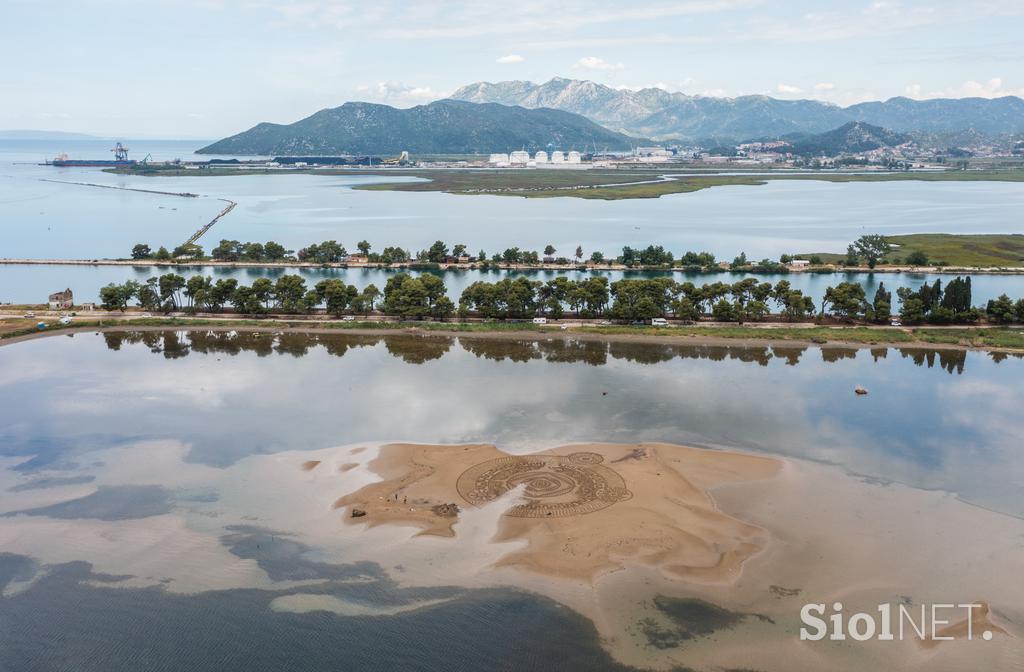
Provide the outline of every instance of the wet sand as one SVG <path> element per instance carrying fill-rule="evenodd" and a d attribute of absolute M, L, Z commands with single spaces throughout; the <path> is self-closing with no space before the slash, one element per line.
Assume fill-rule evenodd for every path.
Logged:
<path fill-rule="evenodd" d="M 358 615 L 357 606 L 312 596 L 317 581 L 275 581 L 252 560 L 231 554 L 221 541 L 238 526 L 256 527 L 301 543 L 321 562 L 375 561 L 401 586 L 515 587 L 547 596 L 590 618 L 611 655 L 625 663 L 650 669 L 855 670 L 1014 670 L 1024 661 L 1024 585 L 1018 580 L 1024 561 L 1024 521 L 962 502 L 949 494 L 863 480 L 838 468 L 809 462 L 663 444 L 579 444 L 511 456 L 490 445 L 362 444 L 248 457 L 224 469 L 189 463 L 187 446 L 174 442 L 153 442 L 92 452 L 78 472 L 95 475 L 96 481 L 25 492 L 9 491 L 23 478 L 11 470 L 18 460 L 0 462 L 0 514 L 88 496 L 100 487 L 154 483 L 175 492 L 212 491 L 219 496 L 178 502 L 169 513 L 137 520 L 58 519 L 27 515 L 0 516 L 0 548 L 51 563 L 87 560 L 97 572 L 124 578 L 104 586 L 153 586 L 177 594 L 245 587 L 286 591 L 274 609 Z M 800 642 L 800 607 L 807 602 L 831 604 L 839 601 L 847 613 L 875 611 L 877 604 L 987 603 L 991 609 L 971 626 L 994 631 L 992 641 Z M 943 633 L 962 634 L 966 624 L 954 617 Z M 352 519 L 352 508 L 362 508 L 367 515 Z M 11 589 L 28 589 L 31 579 Z"/>
<path fill-rule="evenodd" d="M 712 582 L 728 582 L 738 574 L 744 561 L 764 548 L 767 538 L 762 530 L 718 512 L 707 489 L 724 484 L 773 477 L 780 463 L 769 458 L 652 443 L 636 445 L 580 444 L 523 456 L 511 456 L 490 445 L 438 446 L 388 444 L 368 467 L 384 479 L 338 499 L 334 506 L 345 509 L 349 523 L 366 525 L 405 524 L 421 527 L 423 534 L 453 536 L 461 507 L 506 506 L 495 542 L 527 541 L 525 549 L 507 555 L 497 564 L 556 577 L 590 581 L 633 562 L 652 566 L 673 577 Z M 352 518 L 353 509 L 366 514 Z"/>

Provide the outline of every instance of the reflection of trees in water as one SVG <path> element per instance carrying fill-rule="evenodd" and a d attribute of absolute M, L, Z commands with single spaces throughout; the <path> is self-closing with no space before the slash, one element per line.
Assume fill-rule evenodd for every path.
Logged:
<path fill-rule="evenodd" d="M 612 358 L 643 364 L 653 364 L 670 361 L 676 358 L 676 352 L 669 346 L 657 344 L 642 344 L 619 342 L 613 342 L 608 345 L 608 351 Z"/>
<path fill-rule="evenodd" d="M 799 363 L 799 360 L 806 350 L 804 347 L 784 346 L 776 345 L 772 347 L 772 353 L 774 357 L 784 360 L 787 366 L 794 366 Z"/>
<path fill-rule="evenodd" d="M 361 348 L 378 345 L 382 339 L 382 337 L 374 335 L 344 334 L 344 335 L 331 334 L 329 335 L 321 335 L 318 342 L 324 347 L 328 354 L 335 356 L 340 357 L 347 353 L 349 349 Z"/>
<path fill-rule="evenodd" d="M 495 361 L 503 361 L 508 360 L 520 363 L 543 358 L 537 342 L 512 339 L 494 339 L 479 337 L 459 337 L 459 342 L 463 349 L 479 358 Z"/>
<path fill-rule="evenodd" d="M 187 356 L 191 352 L 190 344 L 182 339 L 189 339 L 189 334 L 185 332 L 170 331 L 148 332 L 104 332 L 103 337 L 108 349 L 116 351 L 121 350 L 124 345 L 142 344 L 149 348 L 151 352 L 164 355 L 166 359 L 175 359 Z"/>
<path fill-rule="evenodd" d="M 539 349 L 547 361 L 562 363 L 584 363 L 597 366 L 607 363 L 608 348 L 604 342 L 592 341 L 553 339 L 539 342 Z"/>
<path fill-rule="evenodd" d="M 903 357 L 911 359 L 916 365 L 933 368 L 937 358 L 940 368 L 951 374 L 962 374 L 965 366 L 967 350 L 954 349 L 930 350 L 922 349 L 904 348 L 899 350 Z M 999 358 L 993 357 L 993 361 L 999 362 L 1006 358 L 1004 356 Z"/>
<path fill-rule="evenodd" d="M 120 350 L 127 345 L 142 345 L 170 360 L 184 357 L 194 351 L 206 354 L 238 355 L 242 352 L 250 352 L 262 357 L 274 354 L 302 357 L 320 346 L 331 356 L 341 357 L 351 349 L 378 346 L 382 341 L 387 352 L 409 364 L 419 364 L 439 359 L 449 352 L 456 341 L 455 337 L 427 335 L 308 334 L 299 332 L 260 332 L 164 330 L 103 332 L 103 340 L 110 350 Z M 775 345 L 771 346 L 687 345 L 555 338 L 536 340 L 459 336 L 458 341 L 463 350 L 483 359 L 521 363 L 538 360 L 554 363 L 579 363 L 599 366 L 607 363 L 609 357 L 644 365 L 662 363 L 677 359 L 693 359 L 715 361 L 733 360 L 767 366 L 774 358 L 794 367 L 809 348 L 801 346 Z M 963 374 L 968 351 L 956 349 L 896 348 L 902 356 L 918 366 L 937 367 L 951 374 Z M 847 347 L 820 347 L 822 362 L 833 363 L 857 357 L 858 349 Z M 887 357 L 889 348 L 875 346 L 868 351 L 875 362 Z M 1020 353 L 988 353 L 994 363 L 998 363 L 1010 357 L 1024 358 Z"/>
<path fill-rule="evenodd" d="M 847 359 L 856 359 L 858 351 L 856 348 L 826 347 L 821 349 L 822 360 L 827 363 L 832 363 Z"/>
<path fill-rule="evenodd" d="M 407 363 L 414 364 L 420 364 L 443 357 L 451 348 L 455 339 L 451 337 L 413 336 L 388 336 L 384 338 L 385 347 L 389 353 Z"/>
<path fill-rule="evenodd" d="M 309 335 L 296 332 L 285 332 L 278 334 L 274 346 L 274 351 L 280 354 L 288 354 L 294 357 L 301 357 L 307 355 L 311 346 L 317 345 L 318 337 L 315 335 Z"/>

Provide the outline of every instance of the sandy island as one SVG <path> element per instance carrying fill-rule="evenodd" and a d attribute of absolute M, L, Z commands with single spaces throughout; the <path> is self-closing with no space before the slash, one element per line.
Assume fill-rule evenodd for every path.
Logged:
<path fill-rule="evenodd" d="M 590 581 L 629 562 L 652 566 L 673 577 L 711 582 L 729 582 L 738 574 L 743 562 L 761 550 L 768 541 L 764 530 L 721 513 L 707 491 L 718 485 L 770 478 L 778 471 L 780 463 L 772 458 L 646 442 L 635 446 L 596 444 L 573 445 L 527 455 L 509 455 L 490 445 L 437 446 L 404 444 L 385 445 L 369 468 L 384 479 L 339 498 L 334 506 L 348 510 L 349 523 L 370 525 L 397 524 L 419 526 L 422 534 L 452 536 L 461 511 L 467 507 L 498 506 L 504 509 L 495 542 L 526 540 L 525 549 L 505 555 L 498 564 L 554 576 Z"/>

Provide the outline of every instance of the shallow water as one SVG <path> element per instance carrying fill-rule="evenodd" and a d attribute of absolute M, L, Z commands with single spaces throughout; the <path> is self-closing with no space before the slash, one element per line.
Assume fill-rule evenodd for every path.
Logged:
<path fill-rule="evenodd" d="M 18 471 L 73 464 L 79 454 L 99 447 L 170 437 L 190 444 L 189 461 L 224 466 L 250 454 L 389 440 L 440 443 L 485 441 L 520 451 L 574 441 L 652 441 L 737 448 L 832 462 L 866 476 L 953 491 L 975 502 L 1023 515 L 1024 505 L 1014 493 L 1024 474 L 1024 463 L 1011 447 L 1024 438 L 1015 410 L 1022 399 L 1018 382 L 1024 363 L 1019 357 L 955 350 L 650 345 L 554 338 L 537 342 L 473 337 L 269 334 L 222 332 L 149 331 L 49 337 L 0 349 L 0 390 L 8 401 L 0 407 L 2 455 L 32 456 Z M 871 390 L 867 398 L 852 395 L 858 384 Z"/>
<path fill-rule="evenodd" d="M 260 498 L 280 499 L 272 464 L 256 468 L 255 456 L 397 440 L 444 443 L 489 442 L 516 453 L 578 441 L 658 441 L 733 448 L 832 463 L 867 480 L 947 491 L 980 506 L 1024 516 L 1019 493 L 1023 477 L 1020 358 L 951 350 L 680 346 L 553 339 L 534 342 L 485 338 L 159 331 L 49 337 L 0 348 L 0 536 L 14 529 L 19 546 L 48 549 L 57 557 L 46 568 L 24 554 L 0 553 L 0 670 L 84 669 L 322 669 L 333 665 L 355 670 L 620 669 L 601 648 L 590 622 L 545 598 L 507 590 L 408 587 L 373 564 L 359 561 L 356 549 L 307 547 L 291 530 L 263 527 Z M 321 595 L 338 610 L 294 613 L 271 608 L 272 601 L 297 590 L 281 582 L 302 582 L 300 593 Z M 149 569 L 137 576 L 108 576 L 81 561 L 96 558 L 117 567 L 136 562 Z M 267 502 L 265 508 L 284 505 L 301 518 L 308 501 Z M 184 461 L 168 460 L 167 442 L 182 446 Z M 216 477 L 230 468 L 243 480 L 228 484 Z M 240 501 L 250 501 L 248 513 L 227 508 Z M 871 390 L 866 398 L 853 395 L 855 384 Z M 161 571 L 177 572 L 161 590 Z M 240 516 L 252 523 L 227 524 Z"/>

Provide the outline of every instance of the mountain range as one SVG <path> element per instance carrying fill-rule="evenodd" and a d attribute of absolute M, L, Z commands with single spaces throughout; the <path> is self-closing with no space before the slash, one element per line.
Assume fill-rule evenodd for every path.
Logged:
<path fill-rule="evenodd" d="M 664 139 L 695 140 L 710 138 L 745 139 L 763 137 L 778 137 L 793 133 L 821 133 L 855 121 L 888 128 L 898 132 L 950 133 L 968 131 L 989 135 L 1024 132 L 1024 100 L 1013 96 L 991 99 L 977 98 L 915 100 L 903 97 L 842 107 L 815 100 L 783 100 L 761 95 L 722 98 L 692 95 L 655 88 L 635 90 L 617 89 L 586 80 L 555 78 L 540 85 L 526 81 L 480 82 L 461 87 L 451 95 L 452 99 L 480 103 L 495 103 L 533 108 L 552 108 L 580 114 L 608 128 L 634 136 Z"/>
<path fill-rule="evenodd" d="M 440 100 L 429 104 L 403 109 L 367 102 L 349 102 L 335 108 L 325 109 L 292 124 L 261 123 L 250 129 L 200 149 L 198 153 L 217 154 L 302 156 L 348 154 L 396 154 L 404 150 L 418 154 L 483 154 L 523 149 L 533 152 L 540 149 L 584 149 L 596 146 L 616 150 L 627 150 L 638 141 L 621 133 L 607 129 L 580 115 L 555 109 L 529 109 L 492 103 L 477 104 L 454 100 Z"/>

